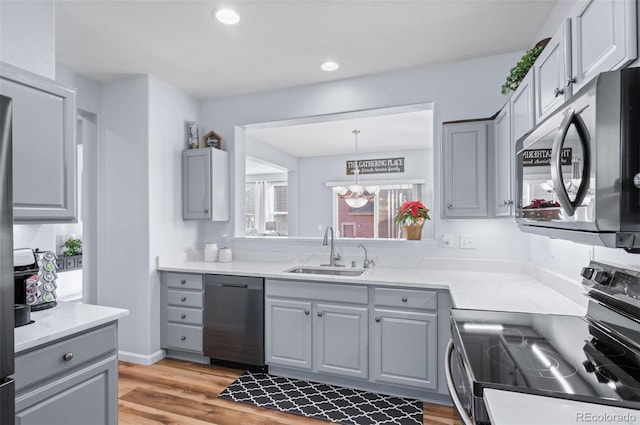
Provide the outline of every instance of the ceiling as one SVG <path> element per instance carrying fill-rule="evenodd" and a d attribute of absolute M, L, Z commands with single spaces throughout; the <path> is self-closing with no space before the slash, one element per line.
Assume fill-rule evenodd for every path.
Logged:
<path fill-rule="evenodd" d="M 355 135 L 351 132 L 356 129 L 362 131 L 358 136 L 358 153 L 371 153 L 430 148 L 433 146 L 433 110 L 424 110 L 384 115 L 370 115 L 362 117 L 345 119 L 325 120 L 321 122 L 279 126 L 257 129 L 246 129 L 247 136 L 258 140 L 297 157 L 308 157 L 351 154 L 355 152 Z"/>
<path fill-rule="evenodd" d="M 297 86 L 386 72 L 424 65 L 526 50 L 534 44 L 534 37 L 558 0 L 338 0 L 196 1 L 137 0 L 133 1 L 93 0 L 56 0 L 56 59 L 58 63 L 90 78 L 104 82 L 134 74 L 149 73 L 201 99 Z M 241 22 L 234 26 L 223 25 L 211 18 L 212 9 L 221 6 L 233 6 L 240 14 Z M 319 70 L 320 63 L 329 59 L 340 62 L 340 70 L 329 73 Z"/>

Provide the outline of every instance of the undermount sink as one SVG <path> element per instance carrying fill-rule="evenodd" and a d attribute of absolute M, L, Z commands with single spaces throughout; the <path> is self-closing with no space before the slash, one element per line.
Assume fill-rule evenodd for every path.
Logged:
<path fill-rule="evenodd" d="M 284 271 L 289 273 L 304 274 L 318 274 L 325 275 L 348 276 L 359 276 L 366 270 L 360 269 L 343 269 L 324 267 L 302 266 L 297 266 Z"/>

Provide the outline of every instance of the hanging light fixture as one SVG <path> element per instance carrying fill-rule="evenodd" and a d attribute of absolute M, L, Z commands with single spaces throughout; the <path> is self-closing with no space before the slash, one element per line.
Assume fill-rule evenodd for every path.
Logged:
<path fill-rule="evenodd" d="M 347 187 L 337 186 L 333 188 L 333 192 L 345 200 L 348 205 L 353 208 L 360 208 L 366 205 L 367 202 L 374 199 L 379 190 L 379 186 L 371 186 L 363 187 L 359 181 L 359 169 L 358 162 L 356 159 L 354 169 L 354 184 Z M 358 151 L 358 136 L 361 131 L 356 129 L 351 132 L 355 135 L 355 139 L 356 155 Z"/>

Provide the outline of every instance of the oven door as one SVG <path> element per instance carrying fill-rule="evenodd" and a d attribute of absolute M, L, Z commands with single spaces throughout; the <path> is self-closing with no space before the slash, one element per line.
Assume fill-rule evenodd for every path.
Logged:
<path fill-rule="evenodd" d="M 476 425 L 473 416 L 473 397 L 471 387 L 472 382 L 466 370 L 463 362 L 459 354 L 455 349 L 453 341 L 450 340 L 447 347 L 445 358 L 445 375 L 449 391 L 455 407 L 464 425 Z"/>

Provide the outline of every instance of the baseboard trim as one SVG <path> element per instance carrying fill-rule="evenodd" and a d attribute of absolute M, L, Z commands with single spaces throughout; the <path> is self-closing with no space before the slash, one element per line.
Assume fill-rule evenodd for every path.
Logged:
<path fill-rule="evenodd" d="M 150 365 L 155 363 L 161 360 L 165 357 L 165 351 L 161 349 L 149 355 L 144 355 L 136 353 L 121 351 L 118 352 L 118 359 L 120 360 L 138 364 L 143 365 Z"/>

